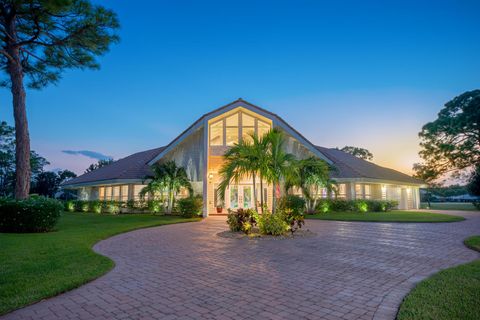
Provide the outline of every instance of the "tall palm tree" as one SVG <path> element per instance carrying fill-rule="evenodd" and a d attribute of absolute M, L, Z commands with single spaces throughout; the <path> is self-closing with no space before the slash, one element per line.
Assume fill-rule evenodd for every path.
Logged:
<path fill-rule="evenodd" d="M 276 210 L 277 194 L 277 187 L 279 186 L 282 179 L 287 180 L 293 174 L 294 164 L 296 160 L 294 155 L 286 152 L 284 147 L 285 141 L 283 132 L 276 128 L 274 128 L 267 133 L 265 137 L 267 144 L 267 157 L 265 167 L 265 179 L 273 185 L 272 211 L 274 214 Z"/>
<path fill-rule="evenodd" d="M 157 164 L 152 168 L 154 175 L 146 178 L 151 179 L 151 180 L 145 188 L 141 192 L 142 194 L 159 192 L 162 194 L 164 189 L 167 193 L 167 204 L 166 213 L 171 214 L 174 206 L 175 198 L 182 188 L 186 188 L 191 196 L 193 191 L 191 183 L 185 170 L 183 167 L 178 167 L 175 161 L 171 160 L 161 164 Z"/>
<path fill-rule="evenodd" d="M 257 155 L 253 146 L 249 141 L 243 139 L 238 143 L 234 144 L 224 155 L 224 163 L 221 168 L 219 173 L 222 179 L 218 187 L 217 191 L 221 199 L 225 201 L 225 196 L 226 190 L 231 183 L 238 183 L 243 177 L 252 177 L 255 208 L 257 210 L 256 190 L 257 162 L 256 164 Z"/>

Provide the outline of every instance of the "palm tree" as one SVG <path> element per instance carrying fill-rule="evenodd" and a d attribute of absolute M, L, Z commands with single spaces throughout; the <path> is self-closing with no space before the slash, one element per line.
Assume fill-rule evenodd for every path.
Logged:
<path fill-rule="evenodd" d="M 328 194 L 331 194 L 334 190 L 335 183 L 329 178 L 329 173 L 331 169 L 325 161 L 315 157 L 310 157 L 305 159 L 300 160 L 295 163 L 295 169 L 293 174 L 285 185 L 287 190 L 290 188 L 295 186 L 301 188 L 304 197 L 306 201 L 306 206 L 307 212 L 312 213 L 315 209 L 321 188 L 326 188 Z"/>
<path fill-rule="evenodd" d="M 170 161 L 156 165 L 152 168 L 154 175 L 146 178 L 151 179 L 151 180 L 146 187 L 142 189 L 141 194 L 160 192 L 162 199 L 164 189 L 167 193 L 167 204 L 166 213 L 171 214 L 174 206 L 175 198 L 180 190 L 182 188 L 186 188 L 191 196 L 193 191 L 192 186 L 189 180 L 186 172 L 183 167 L 178 167 L 174 160 Z"/>
<path fill-rule="evenodd" d="M 219 173 L 222 179 L 218 187 L 217 191 L 221 199 L 225 201 L 225 196 L 226 190 L 231 183 L 238 183 L 239 180 L 244 177 L 252 177 L 253 183 L 253 187 L 255 210 L 257 209 L 256 190 L 257 162 L 256 160 L 258 155 L 254 147 L 249 141 L 243 139 L 238 143 L 234 144 L 224 155 L 224 163 L 221 168 Z"/>
<path fill-rule="evenodd" d="M 294 155 L 286 152 L 284 146 L 285 141 L 283 132 L 278 129 L 274 128 L 267 133 L 265 137 L 267 145 L 267 156 L 265 166 L 261 171 L 265 171 L 265 179 L 272 184 L 273 188 L 272 211 L 274 214 L 276 210 L 276 191 L 282 179 L 289 180 L 289 177 L 293 175 L 294 167 L 293 165 L 296 160 Z"/>

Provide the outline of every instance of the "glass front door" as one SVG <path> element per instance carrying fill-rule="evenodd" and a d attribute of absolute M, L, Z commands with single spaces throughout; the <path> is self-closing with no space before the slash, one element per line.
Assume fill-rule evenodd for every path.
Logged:
<path fill-rule="evenodd" d="M 244 208 L 245 209 L 253 207 L 253 186 L 249 185 L 234 185 L 229 187 L 229 208 L 232 209 Z"/>

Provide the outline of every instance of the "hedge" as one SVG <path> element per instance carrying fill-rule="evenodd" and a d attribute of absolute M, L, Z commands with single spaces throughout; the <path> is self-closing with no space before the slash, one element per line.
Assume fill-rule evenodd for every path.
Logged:
<path fill-rule="evenodd" d="M 30 233 L 39 232 L 47 232 L 52 230 L 57 223 L 63 210 L 63 206 L 62 203 L 56 200 L 42 197 L 32 197 L 32 198 L 21 200 L 8 199 L 4 198 L 0 199 L 0 232 Z"/>

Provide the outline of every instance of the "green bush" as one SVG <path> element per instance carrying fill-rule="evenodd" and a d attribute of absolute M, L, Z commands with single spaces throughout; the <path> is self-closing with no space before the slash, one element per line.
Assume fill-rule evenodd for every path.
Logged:
<path fill-rule="evenodd" d="M 0 232 L 13 232 L 20 233 L 43 232 L 51 231 L 56 226 L 64 207 L 59 201 L 42 197 L 36 197 L 24 200 L 0 199 Z"/>
<path fill-rule="evenodd" d="M 203 203 L 202 197 L 198 196 L 194 197 L 183 198 L 178 200 L 177 201 L 177 206 L 178 210 L 182 216 L 187 217 L 194 217 L 202 215 Z"/>
<path fill-rule="evenodd" d="M 102 202 L 98 200 L 92 200 L 94 201 L 89 201 L 89 212 L 91 212 L 99 214 L 102 212 Z"/>
<path fill-rule="evenodd" d="M 480 209 L 480 201 L 474 201 L 473 204 L 479 211 Z"/>
<path fill-rule="evenodd" d="M 163 208 L 164 210 L 163 203 L 163 202 L 159 200 L 148 200 L 146 206 L 148 210 L 148 212 L 153 213 L 163 213 Z"/>
<path fill-rule="evenodd" d="M 102 203 L 102 207 L 101 212 L 104 213 L 111 214 L 115 215 L 120 213 L 120 210 L 122 203 L 117 201 L 105 201 Z"/>
<path fill-rule="evenodd" d="M 289 229 L 289 224 L 285 220 L 284 215 L 280 213 L 276 214 L 273 214 L 266 212 L 259 216 L 257 222 L 260 233 L 266 235 L 270 235 L 277 236 L 285 234 Z"/>
<path fill-rule="evenodd" d="M 317 203 L 316 208 L 317 213 L 338 212 L 385 212 L 393 209 L 398 206 L 398 202 L 394 200 L 381 200 L 359 199 L 355 200 L 337 199 L 319 199 Z"/>
<path fill-rule="evenodd" d="M 80 212 L 88 212 L 89 210 L 89 205 L 88 201 L 82 200 L 77 200 L 73 203 L 75 203 L 75 211 Z"/>
<path fill-rule="evenodd" d="M 236 211 L 229 211 L 227 218 L 227 222 L 229 226 L 230 231 L 237 232 L 241 231 L 247 234 L 249 234 L 254 226 L 257 224 L 258 216 L 257 212 L 251 209 L 239 209 Z"/>
<path fill-rule="evenodd" d="M 291 211 L 297 214 L 301 214 L 305 212 L 305 201 L 302 197 L 295 195 L 286 195 L 279 200 L 278 205 L 278 209 L 281 211 Z"/>
<path fill-rule="evenodd" d="M 75 202 L 73 200 L 69 200 L 64 202 L 64 210 L 70 212 L 74 212 L 75 210 Z"/>

